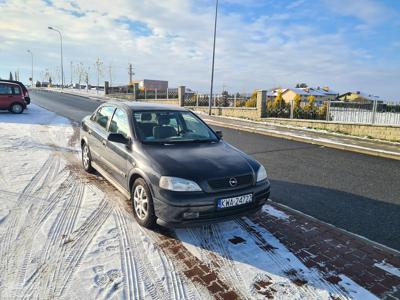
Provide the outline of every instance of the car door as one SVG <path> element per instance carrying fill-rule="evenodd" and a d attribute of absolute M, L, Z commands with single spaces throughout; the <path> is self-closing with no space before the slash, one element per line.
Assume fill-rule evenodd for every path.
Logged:
<path fill-rule="evenodd" d="M 100 107 L 94 116 L 92 120 L 92 126 L 88 129 L 89 137 L 89 144 L 90 150 L 92 154 L 92 160 L 102 168 L 108 172 L 107 164 L 104 158 L 106 150 L 105 147 L 107 143 L 108 131 L 108 127 L 115 110 L 115 106 L 109 105 Z"/>
<path fill-rule="evenodd" d="M 13 101 L 15 96 L 13 94 L 12 87 L 13 86 L 5 83 L 0 83 L 0 109 L 9 109 L 10 106 Z"/>
<path fill-rule="evenodd" d="M 106 149 L 105 153 L 104 158 L 107 162 L 108 168 L 110 171 L 110 173 L 119 184 L 128 190 L 128 180 L 127 178 L 128 174 L 128 170 L 129 146 L 125 145 L 125 144 L 107 141 Z M 128 139 L 132 139 L 130 126 L 129 124 L 128 115 L 123 109 L 117 108 L 112 118 L 108 129 L 109 133 L 117 133 L 121 134 Z"/>

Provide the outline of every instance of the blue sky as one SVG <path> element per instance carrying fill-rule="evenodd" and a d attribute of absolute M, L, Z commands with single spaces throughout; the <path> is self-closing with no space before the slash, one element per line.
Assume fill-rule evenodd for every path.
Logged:
<path fill-rule="evenodd" d="M 360 90 L 393 100 L 400 100 L 397 83 L 400 76 L 400 1 L 394 0 L 220 0 L 216 64 L 216 87 L 219 92 L 224 85 L 232 92 L 240 91 L 249 92 L 254 89 L 293 86 L 300 81 L 316 86 L 328 86 L 341 92 Z M 209 88 L 214 6 L 216 2 L 209 0 L 169 0 L 161 1 L 115 0 L 111 2 L 82 0 L 67 1 L 57 0 L 0 0 L 1 17 L 0 22 L 0 60 L 0 76 L 7 77 L 9 72 L 19 70 L 23 81 L 27 81 L 30 74 L 30 58 L 25 49 L 31 49 L 35 58 L 34 78 L 41 79 L 49 72 L 59 81 L 59 42 L 56 34 L 46 29 L 50 25 L 59 28 L 64 34 L 65 77 L 70 80 L 72 60 L 72 78 L 75 83 L 78 79 L 76 65 L 81 64 L 88 70 L 92 83 L 97 81 L 94 64 L 98 57 L 104 64 L 101 80 L 109 80 L 110 72 L 114 84 L 126 83 L 128 63 L 133 63 L 137 78 L 169 79 L 171 86 L 186 85 L 193 89 L 206 92 Z"/>

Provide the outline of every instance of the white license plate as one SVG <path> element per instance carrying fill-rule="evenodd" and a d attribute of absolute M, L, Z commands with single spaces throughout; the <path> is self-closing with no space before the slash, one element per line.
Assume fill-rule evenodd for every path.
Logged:
<path fill-rule="evenodd" d="M 247 204 L 252 202 L 253 198 L 251 197 L 254 195 L 250 194 L 246 194 L 246 195 L 222 199 L 218 199 L 217 204 L 218 209 L 233 207 Z"/>

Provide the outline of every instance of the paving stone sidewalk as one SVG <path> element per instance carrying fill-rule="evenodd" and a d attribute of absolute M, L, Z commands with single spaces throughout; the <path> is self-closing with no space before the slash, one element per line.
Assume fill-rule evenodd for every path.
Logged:
<path fill-rule="evenodd" d="M 270 205 L 287 214 L 288 218 L 279 218 L 261 213 L 254 216 L 252 221 L 268 230 L 277 238 L 309 268 L 316 268 L 325 275 L 325 279 L 335 284 L 342 280 L 340 276 L 345 275 L 380 298 L 385 299 L 400 299 L 400 253 L 354 235 L 282 206 L 271 202 Z"/>

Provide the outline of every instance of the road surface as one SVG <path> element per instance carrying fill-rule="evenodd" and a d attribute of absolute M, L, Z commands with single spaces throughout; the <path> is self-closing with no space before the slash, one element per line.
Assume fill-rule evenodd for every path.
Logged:
<path fill-rule="evenodd" d="M 263 164 L 267 169 L 272 185 L 271 200 L 283 204 L 336 226 L 398 250 L 400 249 L 400 161 L 387 159 L 333 149 L 311 144 L 292 141 L 213 126 L 216 129 L 223 131 L 225 140 L 251 155 Z M 101 102 L 92 100 L 82 97 L 42 91 L 31 92 L 32 102 L 66 117 L 78 122 L 86 115 L 94 111 Z"/>

